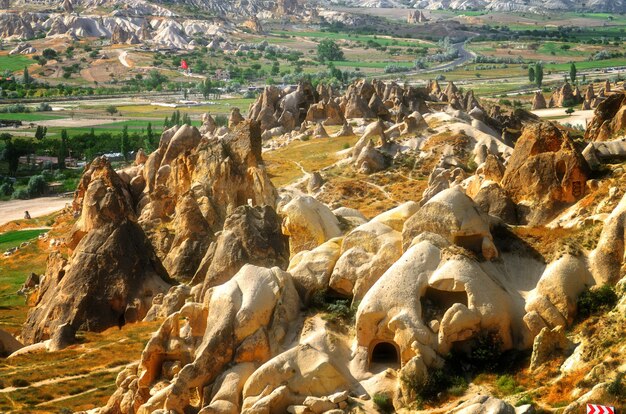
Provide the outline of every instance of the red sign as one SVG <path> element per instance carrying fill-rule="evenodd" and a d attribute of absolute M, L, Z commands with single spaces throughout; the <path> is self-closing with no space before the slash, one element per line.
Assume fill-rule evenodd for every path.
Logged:
<path fill-rule="evenodd" d="M 615 414 L 615 410 L 614 407 L 610 407 L 601 405 L 593 404 L 587 404 L 587 414 Z"/>
<path fill-rule="evenodd" d="M 188 69 L 188 65 L 186 61 L 185 60 L 181 60 L 181 67 L 183 70 L 187 70 Z"/>

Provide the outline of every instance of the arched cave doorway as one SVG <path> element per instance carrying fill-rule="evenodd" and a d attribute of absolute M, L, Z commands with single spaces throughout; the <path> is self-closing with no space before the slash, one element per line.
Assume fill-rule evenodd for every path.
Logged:
<path fill-rule="evenodd" d="M 400 368 L 400 358 L 398 348 L 394 343 L 388 342 L 378 342 L 371 348 L 370 359 L 370 368 L 375 367 L 379 367 L 384 369 L 389 368 Z"/>

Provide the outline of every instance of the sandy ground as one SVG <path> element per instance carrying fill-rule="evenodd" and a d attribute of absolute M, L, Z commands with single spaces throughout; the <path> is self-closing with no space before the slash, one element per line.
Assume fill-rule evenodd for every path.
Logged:
<path fill-rule="evenodd" d="M 100 125 L 109 124 L 127 121 L 127 119 L 113 118 L 80 118 L 72 119 L 64 118 L 62 119 L 58 119 L 42 121 L 38 121 L 37 124 L 38 125 L 49 127 L 88 127 Z"/>
<path fill-rule="evenodd" d="M 566 108 L 550 108 L 546 109 L 533 111 L 531 112 L 542 118 L 548 118 L 559 117 L 563 116 L 563 118 L 555 119 L 555 121 L 561 124 L 565 124 L 567 123 L 575 126 L 579 126 L 586 127 L 588 122 L 593 118 L 594 110 L 585 110 L 587 111 L 578 110 L 569 116 L 565 112 Z"/>
<path fill-rule="evenodd" d="M 62 209 L 73 200 L 71 198 L 55 197 L 45 197 L 29 200 L 13 200 L 0 202 L 0 226 L 14 220 L 23 219 L 25 211 L 29 211 L 32 218 L 47 215 Z"/>

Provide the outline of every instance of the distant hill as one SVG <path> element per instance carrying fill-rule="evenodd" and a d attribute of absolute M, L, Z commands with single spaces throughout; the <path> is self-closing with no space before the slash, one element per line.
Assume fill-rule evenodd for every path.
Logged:
<path fill-rule="evenodd" d="M 481 10 L 480 9 L 509 12 L 532 12 L 539 13 L 551 11 L 571 10 L 599 12 L 605 12 L 622 13 L 626 12 L 626 0 L 353 0 L 351 5 L 362 7 L 412 7 L 426 9 Z"/>

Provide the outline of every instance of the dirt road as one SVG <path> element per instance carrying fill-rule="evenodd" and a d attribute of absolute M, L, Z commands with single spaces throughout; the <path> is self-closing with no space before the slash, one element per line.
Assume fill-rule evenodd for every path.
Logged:
<path fill-rule="evenodd" d="M 24 212 L 28 211 L 32 218 L 46 215 L 55 212 L 64 208 L 66 204 L 71 203 L 71 198 L 55 197 L 45 197 L 28 200 L 22 200 L 0 201 L 0 225 L 3 225 L 11 221 L 25 218 L 24 217 Z"/>
<path fill-rule="evenodd" d="M 536 115 L 542 118 L 552 118 L 557 122 L 563 124 L 567 123 L 576 126 L 580 126 L 586 128 L 588 122 L 593 118 L 594 110 L 577 110 L 570 115 L 565 112 L 566 108 L 550 108 L 546 109 L 531 111 Z"/>

